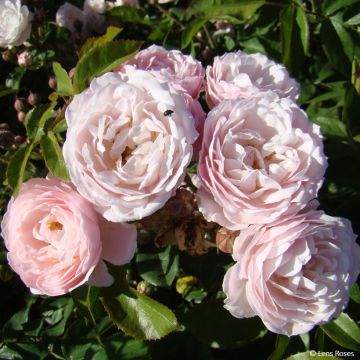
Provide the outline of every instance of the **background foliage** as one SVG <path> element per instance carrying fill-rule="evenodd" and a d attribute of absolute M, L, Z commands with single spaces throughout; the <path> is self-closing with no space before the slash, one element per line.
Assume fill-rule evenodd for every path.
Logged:
<path fill-rule="evenodd" d="M 319 196 L 322 208 L 331 215 L 350 218 L 356 233 L 360 231 L 360 100 L 360 2 L 356 0 L 269 0 L 210 0 L 176 1 L 161 5 L 154 1 L 140 1 L 141 8 L 121 7 L 112 9 L 107 15 L 112 25 L 105 33 L 86 40 L 71 41 L 69 32 L 56 26 L 53 16 L 61 2 L 33 0 L 27 4 L 36 15 L 28 50 L 32 56 L 32 65 L 25 68 L 17 66 L 16 49 L 3 52 L 0 62 L 1 151 L 0 162 L 0 205 L 3 213 L 11 193 L 17 191 L 22 182 L 30 177 L 46 175 L 48 171 L 63 179 L 68 177 L 61 153 L 66 128 L 64 110 L 72 95 L 83 90 L 93 77 L 110 70 L 133 55 L 139 48 L 155 43 L 170 49 L 177 48 L 201 60 L 204 65 L 211 64 L 214 56 L 230 51 L 260 52 L 285 65 L 301 85 L 300 103 L 312 121 L 320 125 L 325 139 L 325 149 L 329 162 L 326 179 Z M 5 250 L 2 241 L 0 258 L 1 328 L 0 359 L 232 359 L 244 358 L 261 359 L 317 359 L 309 351 L 354 351 L 355 357 L 360 349 L 360 291 L 356 284 L 351 291 L 351 300 L 345 314 L 329 324 L 317 328 L 308 334 L 289 338 L 269 333 L 258 318 L 240 320 L 233 318 L 222 306 L 221 282 L 226 270 L 232 263 L 231 257 L 212 249 L 202 256 L 192 256 L 171 246 L 158 250 L 153 241 L 156 231 L 144 227 L 139 230 L 139 245 L 136 257 L 128 268 L 111 268 L 117 284 L 106 290 L 83 286 L 66 296 L 51 298 L 31 295 L 7 264 Z M 31 110 L 26 109 L 26 121 L 20 122 L 13 107 L 15 96 L 26 99 L 30 91 L 38 96 Z M 49 85 L 49 77 L 54 75 L 57 83 L 54 90 Z M 181 222 L 181 218 L 171 218 L 170 224 Z M 80 6 L 82 1 L 73 1 Z M 153 224 L 156 229 L 156 215 Z"/>

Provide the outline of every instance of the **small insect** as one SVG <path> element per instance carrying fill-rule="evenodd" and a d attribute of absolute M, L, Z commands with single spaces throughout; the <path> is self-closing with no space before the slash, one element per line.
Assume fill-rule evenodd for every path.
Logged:
<path fill-rule="evenodd" d="M 167 110 L 162 114 L 165 116 L 169 116 L 175 112 L 171 110 Z"/>

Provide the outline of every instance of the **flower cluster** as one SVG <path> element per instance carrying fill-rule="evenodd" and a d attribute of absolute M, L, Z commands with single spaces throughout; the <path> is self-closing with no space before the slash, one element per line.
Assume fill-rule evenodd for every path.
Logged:
<path fill-rule="evenodd" d="M 64 113 L 68 128 L 62 152 L 72 183 L 65 183 L 53 177 L 30 180 L 23 185 L 17 197 L 11 200 L 2 223 L 2 232 L 8 252 L 9 263 L 35 294 L 62 295 L 86 282 L 98 286 L 109 286 L 113 280 L 104 261 L 119 265 L 129 262 L 135 253 L 137 228 L 130 221 L 150 222 L 149 217 L 162 209 L 175 207 L 180 198 L 188 202 L 185 222 L 164 230 L 156 239 L 159 244 L 173 244 L 173 236 L 180 249 L 194 255 L 203 254 L 213 244 L 205 238 L 201 222 L 216 223 L 222 227 L 215 238 L 218 248 L 232 255 L 235 262 L 224 277 L 225 308 L 238 318 L 258 315 L 269 329 L 280 334 L 293 335 L 309 331 L 314 325 L 326 322 L 340 313 L 348 301 L 350 288 L 360 271 L 360 250 L 350 224 L 346 219 L 331 217 L 316 209 L 315 199 L 323 181 L 327 163 L 324 153 L 320 128 L 311 122 L 296 102 L 299 95 L 299 86 L 284 67 L 260 54 L 247 54 L 240 51 L 215 57 L 213 64 L 205 70 L 199 61 L 178 51 L 152 45 L 115 69 L 92 80 L 88 89 L 74 96 Z M 57 24 L 76 31 L 77 22 L 94 24 L 110 6 L 109 2 L 88 0 L 83 11 L 66 2 L 57 12 Z M 190 162 L 197 163 L 197 172 L 191 179 L 197 190 L 195 195 L 182 188 Z M 206 116 L 201 101 L 210 108 Z"/>

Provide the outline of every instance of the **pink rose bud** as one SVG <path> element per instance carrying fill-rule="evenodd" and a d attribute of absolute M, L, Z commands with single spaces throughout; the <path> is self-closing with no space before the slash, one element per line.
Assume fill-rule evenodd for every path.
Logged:
<path fill-rule="evenodd" d="M 91 204 L 83 198 L 68 184 L 62 182 L 55 178 L 47 179 L 35 178 L 23 184 L 17 197 L 11 199 L 1 224 L 2 233 L 8 253 L 7 257 L 10 265 L 34 294 L 43 294 L 54 296 L 65 294 L 88 281 L 93 285 L 102 286 L 109 286 L 113 280 L 107 269 L 103 260 L 119 265 L 127 263 L 134 255 L 136 244 L 136 230 L 134 226 L 126 224 L 113 224 L 99 218 Z"/>
<path fill-rule="evenodd" d="M 21 67 L 29 67 L 32 63 L 32 58 L 29 52 L 28 51 L 24 51 L 17 55 L 18 65 Z"/>
<path fill-rule="evenodd" d="M 360 270 L 360 248 L 356 242 L 356 237 L 348 220 L 329 216 L 318 210 L 309 210 L 293 217 L 281 219 L 271 225 L 253 226 L 241 231 L 234 244 L 233 257 L 236 262 L 226 273 L 223 283 L 223 289 L 226 296 L 225 307 L 234 316 L 239 318 L 259 316 L 270 331 L 290 336 L 308 332 L 316 325 L 325 323 L 338 316 L 345 308 L 349 299 L 349 290 L 356 280 Z"/>

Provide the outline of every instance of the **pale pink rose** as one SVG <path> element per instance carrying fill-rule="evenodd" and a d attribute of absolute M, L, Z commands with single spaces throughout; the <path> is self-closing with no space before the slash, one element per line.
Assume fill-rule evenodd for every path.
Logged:
<path fill-rule="evenodd" d="M 253 98 L 223 101 L 209 113 L 205 123 L 202 148 L 199 156 L 198 175 L 196 187 L 201 187 L 197 193 L 200 210 L 208 221 L 214 221 L 231 230 L 239 230 L 245 228 L 250 224 L 267 224 L 286 214 L 297 212 L 316 196 L 322 182 L 327 163 L 323 150 L 319 126 L 311 124 L 304 112 L 291 99 L 279 98 L 273 91 Z"/>
<path fill-rule="evenodd" d="M 67 29 L 71 32 L 74 32 L 78 30 L 76 26 L 81 25 L 81 30 L 83 33 L 86 23 L 85 15 L 82 10 L 68 2 L 66 2 L 56 11 L 56 21 L 57 25 L 63 27 Z"/>
<path fill-rule="evenodd" d="M 243 98 L 248 98 L 265 91 L 271 90 L 277 93 L 281 97 L 288 97 L 295 100 L 299 97 L 299 87 L 295 80 L 290 77 L 286 69 L 283 65 L 278 64 L 259 53 L 251 54 L 247 54 L 241 51 L 228 53 L 215 58 L 212 66 L 208 66 L 206 70 L 206 81 L 205 86 L 206 96 L 206 100 L 210 108 L 212 108 L 224 100 Z"/>
<path fill-rule="evenodd" d="M 196 141 L 193 145 L 193 160 L 197 160 L 201 148 L 202 140 L 203 129 L 206 115 L 199 101 L 191 96 L 187 91 L 180 86 L 170 82 L 171 86 L 175 88 L 179 94 L 181 94 L 185 102 L 187 108 L 193 117 L 196 130 L 199 135 Z M 137 71 L 137 67 L 127 64 L 122 65 L 120 75 L 125 77 L 133 71 Z M 155 77 L 161 82 L 167 82 L 167 79 L 159 72 L 155 70 L 145 70 L 150 73 Z"/>
<path fill-rule="evenodd" d="M 99 286 L 106 286 L 111 284 L 113 280 L 108 273 L 103 259 L 119 265 L 126 263 L 133 257 L 136 245 L 136 230 L 134 226 L 126 224 L 112 224 L 100 219 L 101 229 L 99 227 L 98 215 L 91 204 L 77 193 L 71 186 L 54 178 L 47 179 L 37 178 L 23 184 L 17 197 L 11 199 L 1 224 L 2 233 L 8 253 L 9 264 L 33 293 L 55 296 L 64 294 L 88 281 Z"/>
<path fill-rule="evenodd" d="M 185 171 L 192 157 L 192 146 L 198 135 L 194 126 L 194 120 L 186 107 L 183 97 L 165 82 L 161 82 L 148 71 L 137 70 L 126 74 L 108 73 L 92 81 L 89 89 L 74 97 L 65 114 L 68 126 L 67 137 L 63 149 L 64 157 L 72 180 L 81 194 L 95 205 L 97 210 L 108 220 L 116 222 L 142 219 L 160 209 L 175 192 L 185 177 Z"/>
<path fill-rule="evenodd" d="M 185 91 L 190 94 L 193 98 L 197 99 L 203 87 L 205 72 L 201 63 L 189 55 L 184 55 L 180 50 L 167 50 L 160 46 L 152 45 L 149 47 L 141 51 L 135 55 L 135 57 L 119 67 L 117 71 L 122 72 L 126 71 L 123 67 L 130 65 L 138 69 L 156 71 L 164 80 L 169 82 L 174 86 L 176 90 Z"/>
<path fill-rule="evenodd" d="M 223 289 L 226 295 L 225 308 L 238 318 L 259 316 L 270 331 L 288 336 L 296 335 L 310 331 L 314 325 L 325 323 L 339 315 L 346 306 L 349 298 L 349 289 L 356 280 L 360 270 L 360 249 L 356 242 L 356 236 L 353 232 L 350 223 L 347 219 L 331 217 L 318 210 L 310 210 L 290 218 L 283 218 L 272 225 L 264 226 L 251 226 L 246 230 L 241 231 L 234 244 L 233 257 L 236 262 L 226 273 L 223 284 Z"/>

